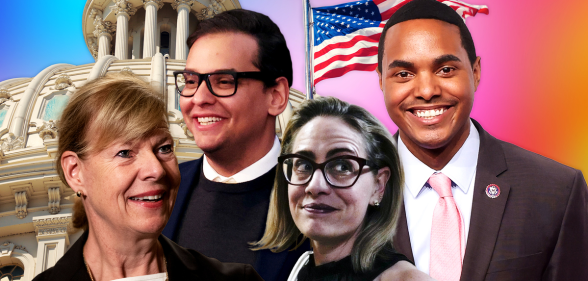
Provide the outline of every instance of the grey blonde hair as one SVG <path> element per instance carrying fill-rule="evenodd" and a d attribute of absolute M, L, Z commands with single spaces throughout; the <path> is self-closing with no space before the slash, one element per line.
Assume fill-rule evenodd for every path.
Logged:
<path fill-rule="evenodd" d="M 306 101 L 300 105 L 290 120 L 283 136 L 281 155 L 292 153 L 292 146 L 297 134 L 302 127 L 313 119 L 320 116 L 339 118 L 362 135 L 368 160 L 374 162 L 377 168 L 371 170 L 375 175 L 380 168 L 388 167 L 391 173 L 390 178 L 386 184 L 385 191 L 379 207 L 369 206 L 351 253 L 354 269 L 357 272 L 370 270 L 374 264 L 376 256 L 386 258 L 393 253 L 392 244 L 401 207 L 402 197 L 403 174 L 396 148 L 388 131 L 376 118 L 364 109 L 332 97 L 327 97 Z M 281 252 L 294 245 L 294 249 L 300 246 L 306 238 L 296 226 L 291 215 L 288 202 L 288 184 L 283 175 L 282 167 L 278 164 L 274 187 L 272 191 L 265 232 L 261 240 L 253 243 L 253 250 L 269 249 L 273 252 Z"/>
<path fill-rule="evenodd" d="M 109 74 L 103 77 L 89 82 L 77 90 L 62 113 L 59 123 L 59 129 L 58 152 L 55 163 L 57 172 L 62 182 L 69 187 L 61 163 L 61 158 L 64 152 L 69 151 L 76 153 L 80 159 L 85 159 L 89 154 L 100 151 L 116 140 L 131 142 L 149 137 L 157 129 L 167 129 L 166 105 L 156 91 L 148 84 L 132 74 Z M 88 223 L 83 204 L 81 200 L 76 200 L 73 210 L 74 212 L 72 220 L 75 228 L 87 229 Z"/>

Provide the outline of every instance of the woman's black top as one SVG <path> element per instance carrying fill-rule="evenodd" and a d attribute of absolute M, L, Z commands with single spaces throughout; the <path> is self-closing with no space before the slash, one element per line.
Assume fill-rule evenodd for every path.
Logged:
<path fill-rule="evenodd" d="M 301 268 L 296 279 L 300 281 L 372 281 L 383 272 L 395 264 L 400 261 L 410 261 L 402 254 L 394 252 L 388 252 L 385 256 L 381 255 L 377 255 L 374 265 L 371 270 L 364 272 L 358 272 L 354 271 L 351 256 L 348 256 L 338 261 L 328 263 L 318 266 L 315 265 L 312 253 L 309 257 L 309 261 L 305 266 Z"/>

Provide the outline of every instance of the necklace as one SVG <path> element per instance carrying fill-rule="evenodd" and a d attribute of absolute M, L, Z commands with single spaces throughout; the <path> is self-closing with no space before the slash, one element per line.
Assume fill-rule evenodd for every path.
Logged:
<path fill-rule="evenodd" d="M 86 262 L 85 258 L 83 255 L 83 260 L 88 273 L 90 277 L 91 281 L 95 281 L 92 274 L 90 269 L 87 263 Z M 167 261 L 164 254 L 164 256 L 163 257 L 166 268 L 165 266 L 165 277 L 166 275 L 165 281 L 169 281 L 169 279 L 167 269 Z"/>

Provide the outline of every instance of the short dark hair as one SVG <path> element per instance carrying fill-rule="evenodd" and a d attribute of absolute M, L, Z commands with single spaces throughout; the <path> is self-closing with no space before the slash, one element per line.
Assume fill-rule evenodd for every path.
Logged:
<path fill-rule="evenodd" d="M 194 33 L 191 34 L 187 40 L 188 47 L 191 48 L 195 41 L 204 36 L 210 34 L 229 32 L 234 32 L 247 34 L 253 36 L 256 40 L 258 44 L 258 51 L 257 60 L 252 63 L 263 72 L 269 74 L 273 75 L 271 80 L 264 81 L 265 86 L 274 86 L 276 83 L 275 79 L 281 77 L 285 77 L 290 87 L 292 86 L 293 74 L 291 56 L 284 37 L 279 28 L 269 17 L 260 13 L 242 9 L 235 9 L 220 13 L 212 18 L 200 22 Z"/>
<path fill-rule="evenodd" d="M 476 60 L 476 53 L 474 43 L 471 34 L 464 21 L 459 14 L 450 7 L 442 3 L 435 0 L 414 0 L 409 2 L 396 11 L 389 19 L 386 24 L 381 35 L 378 47 L 378 71 L 382 73 L 382 64 L 385 40 L 388 29 L 394 25 L 406 21 L 416 19 L 434 19 L 446 22 L 454 25 L 458 27 L 463 48 L 466 50 L 469 59 L 472 66 Z"/>

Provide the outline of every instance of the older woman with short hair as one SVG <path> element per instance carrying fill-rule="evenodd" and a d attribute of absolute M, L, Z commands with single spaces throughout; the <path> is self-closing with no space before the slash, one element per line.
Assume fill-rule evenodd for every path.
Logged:
<path fill-rule="evenodd" d="M 79 197 L 74 206 L 73 223 L 75 228 L 81 228 L 86 231 L 54 266 L 37 276 L 34 280 L 152 280 L 261 280 L 251 266 L 236 264 L 223 264 L 214 259 L 210 259 L 192 250 L 186 250 L 160 234 L 172 212 L 180 180 L 180 175 L 176 158 L 173 152 L 173 140 L 168 129 L 166 107 L 160 96 L 147 84 L 135 76 L 119 74 L 97 79 L 82 86 L 74 95 L 61 116 L 58 154 L 56 161 L 57 171 L 63 183 L 75 191 Z"/>
<path fill-rule="evenodd" d="M 290 280 L 431 280 L 427 275 L 417 270 L 405 257 L 394 250 L 392 245 L 402 201 L 402 172 L 396 149 L 387 130 L 370 114 L 364 109 L 333 98 L 320 98 L 304 102 L 292 117 L 284 133 L 274 189 L 271 198 L 266 230 L 262 239 L 254 244 L 254 249 L 270 249 L 277 252 L 285 250 L 294 245 L 301 245 L 305 238 L 309 238 L 314 251 L 305 253 L 299 260 L 290 276 Z"/>

